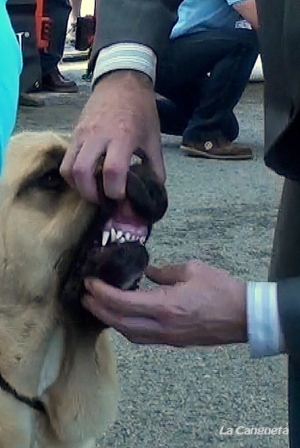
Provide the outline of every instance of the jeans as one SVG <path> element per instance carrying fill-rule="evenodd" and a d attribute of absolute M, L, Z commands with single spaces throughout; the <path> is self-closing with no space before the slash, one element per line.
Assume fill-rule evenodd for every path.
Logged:
<path fill-rule="evenodd" d="M 43 51 L 40 52 L 41 60 L 42 75 L 45 76 L 55 70 L 63 55 L 65 41 L 68 21 L 71 9 L 69 0 L 45 0 L 45 12 L 46 16 L 49 16 L 52 22 L 50 47 L 47 52 Z"/>
<path fill-rule="evenodd" d="M 258 42 L 256 32 L 248 29 L 212 29 L 179 37 L 170 41 L 158 64 L 156 86 L 156 92 L 173 101 L 187 117 L 188 123 L 183 135 L 183 140 L 196 141 L 216 137 L 221 135 L 231 141 L 235 139 L 239 132 L 239 126 L 233 110 L 240 98 L 247 84 L 258 55 Z"/>

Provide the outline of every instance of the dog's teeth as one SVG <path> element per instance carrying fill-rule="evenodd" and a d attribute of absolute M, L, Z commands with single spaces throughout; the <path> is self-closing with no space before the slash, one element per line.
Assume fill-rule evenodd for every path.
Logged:
<path fill-rule="evenodd" d="M 115 229 L 113 227 L 111 230 L 111 242 L 114 242 L 117 238 L 117 234 Z"/>
<path fill-rule="evenodd" d="M 146 240 L 146 237 L 140 237 L 139 240 L 141 244 L 144 244 Z"/>
<path fill-rule="evenodd" d="M 125 239 L 128 241 L 132 240 L 131 239 L 131 233 L 130 232 L 126 232 L 125 235 Z"/>
<path fill-rule="evenodd" d="M 103 247 L 106 246 L 107 243 L 110 235 L 110 232 L 108 231 L 104 231 L 102 237 L 102 245 Z"/>
<path fill-rule="evenodd" d="M 124 243 L 126 240 L 124 236 L 122 236 L 119 240 L 120 243 Z"/>
<path fill-rule="evenodd" d="M 123 233 L 122 230 L 118 230 L 120 231 L 117 231 L 116 238 L 117 236 L 117 240 L 118 240 L 122 237 Z"/>

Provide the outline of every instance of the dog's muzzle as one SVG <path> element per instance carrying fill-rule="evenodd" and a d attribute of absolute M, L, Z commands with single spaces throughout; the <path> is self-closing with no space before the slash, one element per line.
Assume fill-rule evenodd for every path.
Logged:
<path fill-rule="evenodd" d="M 101 207 L 97 208 L 93 221 L 77 246 L 65 254 L 60 265 L 61 278 L 60 299 L 66 315 L 70 316 L 82 325 L 89 326 L 96 320 L 91 314 L 82 307 L 81 301 L 85 293 L 84 284 L 84 279 L 88 277 L 95 277 L 122 289 L 136 289 L 143 274 L 148 264 L 149 258 L 145 245 L 150 235 L 153 224 L 162 218 L 167 208 L 167 195 L 164 186 L 160 185 L 155 175 L 147 163 L 131 166 L 128 173 L 126 189 L 126 199 L 119 201 L 114 201 L 106 198 L 104 194 L 102 172 L 102 164 L 100 164 L 96 175 Z"/>

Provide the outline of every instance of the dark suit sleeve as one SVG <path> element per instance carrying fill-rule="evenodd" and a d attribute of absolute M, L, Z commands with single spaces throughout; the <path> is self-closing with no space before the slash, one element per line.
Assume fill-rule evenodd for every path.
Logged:
<path fill-rule="evenodd" d="M 296 359 L 300 360 L 300 277 L 295 278 L 289 278 L 284 280 L 280 280 L 277 284 L 278 298 L 278 307 L 281 325 L 285 341 L 286 351 Z"/>
<path fill-rule="evenodd" d="M 93 49 L 93 57 L 98 54 L 99 50 L 103 48 L 118 43 L 131 42 L 143 44 L 151 48 L 158 56 L 167 42 L 169 35 L 177 17 L 177 10 L 180 0 L 96 0 L 96 31 Z"/>
<path fill-rule="evenodd" d="M 256 0 L 258 10 L 260 27 L 259 33 L 260 39 L 260 46 L 265 82 L 264 87 L 265 101 L 265 159 L 266 165 L 280 175 L 292 180 L 300 181 L 299 145 L 300 125 L 300 48 L 299 41 L 300 19 L 300 2 L 296 0 Z"/>

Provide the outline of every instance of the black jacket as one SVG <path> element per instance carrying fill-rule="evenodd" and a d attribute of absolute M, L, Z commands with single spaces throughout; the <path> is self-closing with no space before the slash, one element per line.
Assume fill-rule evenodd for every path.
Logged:
<path fill-rule="evenodd" d="M 293 179 L 300 180 L 300 128 L 300 2 L 296 0 L 257 0 L 261 29 L 261 48 L 265 78 L 266 164 L 278 173 Z M 97 8 L 97 28 L 94 45 L 94 55 L 102 48 L 115 43 L 124 42 L 136 42 L 144 44 L 152 48 L 159 57 L 177 17 L 178 0 L 100 0 L 100 4 Z M 300 322 L 300 279 L 295 281 L 299 288 L 285 281 L 280 284 L 279 291 L 279 306 L 287 350 L 300 358 L 300 332 L 297 327 Z M 298 306 L 295 310 L 294 297 L 299 291 Z M 293 309 L 293 316 L 289 315 L 289 309 Z M 292 334 L 294 339 L 289 340 Z"/>
<path fill-rule="evenodd" d="M 281 175 L 292 180 L 300 181 L 300 0 L 257 0 L 260 26 L 260 39 L 265 81 L 265 159 L 266 165 Z M 120 42 L 137 42 L 150 46 L 159 57 L 167 42 L 171 30 L 176 20 L 176 13 L 180 0 L 100 0 L 100 5 L 97 9 L 97 29 L 94 46 L 94 55 L 103 47 Z M 300 278 L 290 278 L 278 280 L 278 301 L 280 318 L 286 344 L 286 349 L 294 361 L 290 375 L 299 378 L 290 383 L 291 398 L 290 404 L 293 408 L 291 416 L 293 426 L 300 425 L 300 366 L 300 333 Z M 300 447 L 300 430 L 298 431 L 299 441 L 296 435 L 292 447 Z"/>

